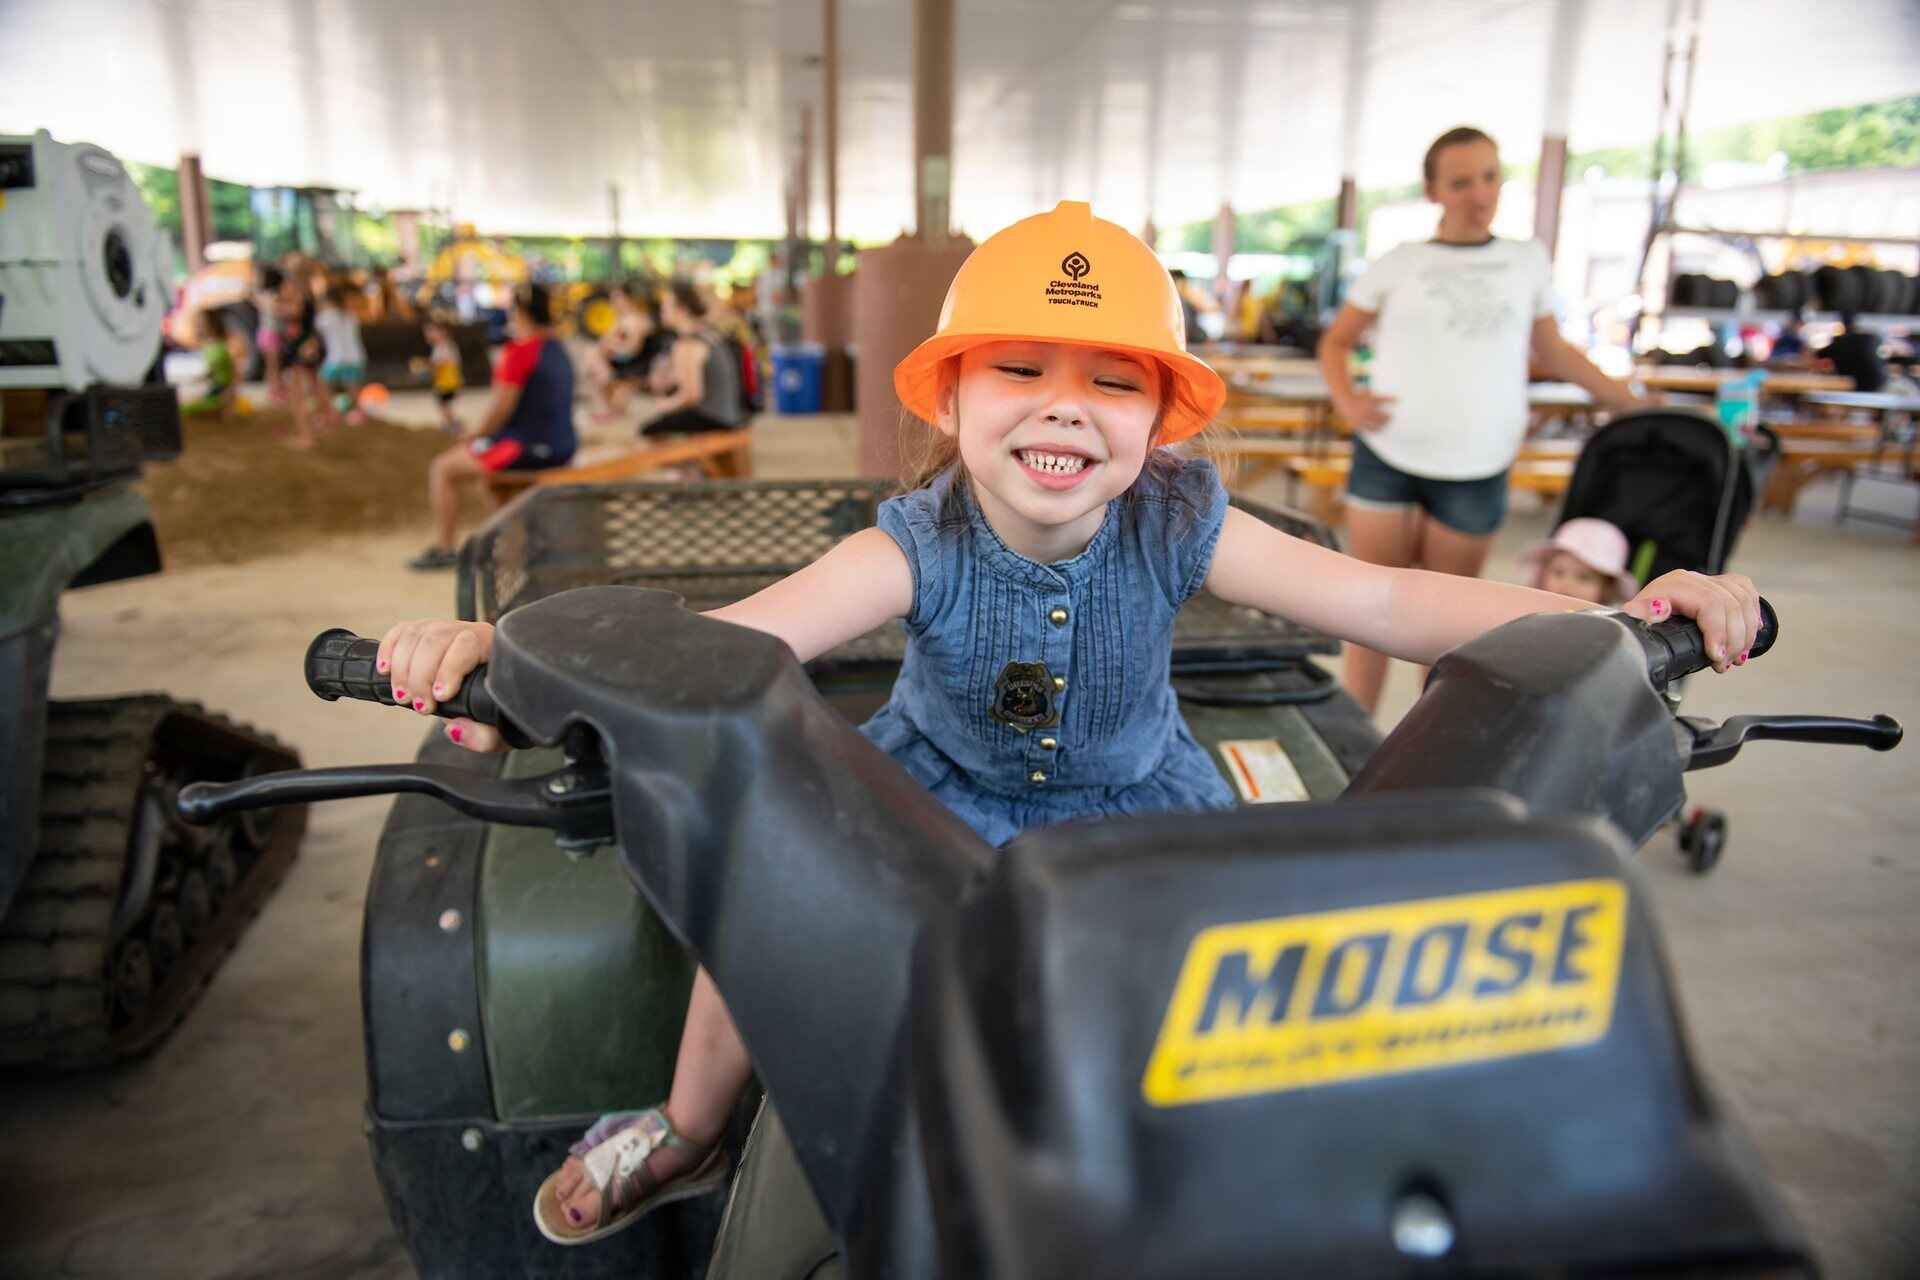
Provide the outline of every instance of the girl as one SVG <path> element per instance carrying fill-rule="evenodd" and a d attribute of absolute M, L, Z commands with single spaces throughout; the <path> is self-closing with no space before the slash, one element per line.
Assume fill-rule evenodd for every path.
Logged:
<path fill-rule="evenodd" d="M 1444 133 L 1430 146 L 1424 161 L 1425 195 L 1442 209 L 1434 240 L 1398 246 L 1375 262 L 1358 281 L 1319 346 L 1318 359 L 1336 410 L 1356 433 L 1346 506 L 1352 555 L 1388 567 L 1414 566 L 1472 578 L 1480 573 L 1507 506 L 1507 476 L 1526 430 L 1528 361 L 1550 377 L 1579 384 L 1605 409 L 1629 409 L 1641 403 L 1626 384 L 1609 379 L 1560 336 L 1553 314 L 1550 258 L 1538 242 L 1495 239 L 1491 232 L 1502 184 L 1499 156 L 1490 137 L 1464 126 Z M 1387 653 L 1364 643 L 1347 647 L 1345 685 L 1364 709 L 1374 711 L 1386 673 Z M 1356 390 L 1348 370 L 1353 349 L 1370 326 L 1375 328 L 1371 390 Z"/>
<path fill-rule="evenodd" d="M 1522 559 L 1531 568 L 1530 587 L 1589 601 L 1602 606 L 1615 606 L 1636 594 L 1636 578 L 1628 571 L 1628 543 L 1625 534 L 1610 522 L 1595 518 L 1578 518 L 1559 525 L 1549 541 L 1534 546 Z"/>
<path fill-rule="evenodd" d="M 1171 278 L 1143 242 L 1070 201 L 992 236 L 965 262 L 949 290 L 938 330 L 894 370 L 902 404 L 932 425 L 934 451 L 919 486 L 882 505 L 877 526 L 852 535 L 806 569 L 711 616 L 779 635 L 803 662 L 892 619 L 904 622 L 910 643 L 889 703 L 862 730 L 995 846 L 1026 828 L 1091 815 L 1231 807 L 1233 792 L 1182 721 L 1169 681 L 1173 616 L 1199 589 L 1424 663 L 1489 628 L 1534 611 L 1580 609 L 1582 602 L 1518 587 L 1366 564 L 1292 538 L 1231 507 L 1212 465 L 1166 450 L 1204 429 L 1225 398 L 1221 378 L 1185 350 L 1182 307 Z M 595 1240 L 658 1205 L 717 1186 L 725 1174 L 715 1143 L 751 1065 L 716 989 L 704 971 L 697 975 L 670 1098 L 650 1111 L 604 1118 L 541 1188 L 534 1207 L 541 1230 L 560 1244 Z M 492 629 L 482 623 L 402 623 L 383 636 L 377 660 L 399 699 L 426 713 L 491 653 Z M 1671 574 L 1627 607 L 1643 619 L 1683 612 L 1701 620 L 1718 670 L 1739 662 L 1758 624 L 1756 593 L 1745 578 Z M 462 746 L 497 748 L 494 730 L 460 719 L 446 730 Z"/>

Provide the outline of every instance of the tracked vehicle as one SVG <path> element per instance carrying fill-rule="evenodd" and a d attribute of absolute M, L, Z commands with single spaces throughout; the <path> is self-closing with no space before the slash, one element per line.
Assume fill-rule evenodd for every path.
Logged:
<path fill-rule="evenodd" d="M 181 451 L 180 416 L 171 387 L 141 384 L 156 356 L 167 293 L 152 219 L 120 163 L 98 147 L 61 145 L 43 133 L 0 138 L 0 477 L 0 1066 L 78 1067 L 103 1063 L 149 1048 L 176 1023 L 294 858 L 305 823 L 304 810 L 193 829 L 173 817 L 173 798 L 185 784 L 297 767 L 299 757 L 281 742 L 204 709 L 154 693 L 70 702 L 48 699 L 62 592 L 156 572 L 161 558 L 148 504 L 133 485 L 143 464 Z"/>

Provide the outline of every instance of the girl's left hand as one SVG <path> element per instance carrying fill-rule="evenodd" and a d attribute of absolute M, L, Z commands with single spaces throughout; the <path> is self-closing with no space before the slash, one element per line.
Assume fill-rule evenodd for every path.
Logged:
<path fill-rule="evenodd" d="M 1672 571 L 1652 581 L 1620 610 L 1646 622 L 1665 622 L 1676 616 L 1692 618 L 1703 632 L 1707 655 L 1717 673 L 1743 663 L 1761 625 L 1758 592 L 1750 579 L 1740 574 L 1710 576 L 1688 571 Z"/>

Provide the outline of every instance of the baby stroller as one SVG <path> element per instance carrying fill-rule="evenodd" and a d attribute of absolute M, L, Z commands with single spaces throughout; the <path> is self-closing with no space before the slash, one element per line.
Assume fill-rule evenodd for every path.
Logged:
<path fill-rule="evenodd" d="M 1743 434 L 1741 445 L 1710 415 L 1683 409 L 1662 408 L 1621 415 L 1593 435 L 1578 458 L 1557 522 L 1583 517 L 1604 519 L 1622 530 L 1631 549 L 1630 571 L 1641 584 L 1669 571 L 1684 569 L 1711 574 L 1722 573 L 1779 453 L 1779 438 L 1763 425 Z M 1729 827 L 1725 813 L 1696 806 L 1679 822 L 1679 845 L 1694 873 L 1705 874 L 1720 860 Z M 1677 681 L 1667 695 L 1677 705 L 1681 690 Z"/>

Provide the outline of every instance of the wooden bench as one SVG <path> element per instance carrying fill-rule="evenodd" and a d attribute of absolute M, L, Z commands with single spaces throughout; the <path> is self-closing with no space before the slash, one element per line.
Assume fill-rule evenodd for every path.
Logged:
<path fill-rule="evenodd" d="M 568 466 L 544 469 L 492 472 L 486 477 L 489 493 L 500 502 L 529 487 L 575 484 L 602 484 L 632 478 L 676 466 L 696 464 L 712 479 L 744 478 L 751 475 L 751 427 L 660 438 L 612 453 L 587 458 Z"/>
<path fill-rule="evenodd" d="M 1802 489 L 1810 482 L 1826 474 L 1850 473 L 1859 466 L 1899 455 L 1899 446 L 1881 446 L 1877 440 L 1861 441 L 1785 438 L 1782 442 L 1780 456 L 1772 471 L 1761 508 L 1790 515 Z"/>
<path fill-rule="evenodd" d="M 1877 424 L 1852 422 L 1834 419 L 1800 420 L 1762 423 L 1774 432 L 1783 442 L 1817 440 L 1850 443 L 1875 443 L 1881 438 L 1881 431 Z"/>

